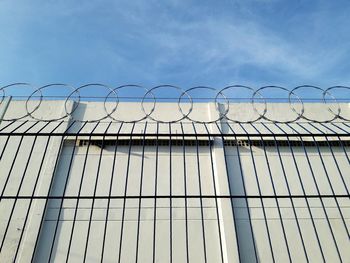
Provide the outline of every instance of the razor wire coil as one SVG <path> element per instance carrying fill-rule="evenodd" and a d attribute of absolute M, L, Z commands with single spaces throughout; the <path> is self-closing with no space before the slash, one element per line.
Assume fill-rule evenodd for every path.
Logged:
<path fill-rule="evenodd" d="M 161 123 L 174 123 L 186 120 L 197 123 L 214 123 L 223 120 L 239 123 L 251 123 L 263 120 L 275 123 L 292 123 L 301 120 L 326 123 L 337 120 L 346 121 L 350 121 L 350 118 L 342 114 L 342 108 L 339 102 L 345 98 L 334 96 L 334 90 L 350 91 L 350 87 L 344 86 L 334 86 L 324 89 L 316 86 L 308 85 L 302 85 L 290 89 L 278 86 L 264 86 L 257 89 L 242 85 L 235 85 L 227 86 L 221 89 L 216 89 L 211 87 L 201 86 L 192 87 L 185 90 L 179 87 L 171 85 L 161 85 L 153 87 L 149 89 L 143 86 L 130 84 L 120 86 L 113 88 L 107 85 L 96 83 L 86 84 L 75 88 L 69 85 L 60 83 L 50 84 L 36 88 L 32 85 L 28 83 L 14 83 L 0 87 L 0 105 L 3 103 L 5 98 L 9 96 L 16 98 L 21 97 L 25 102 L 25 113 L 15 118 L 2 118 L 6 121 L 13 121 L 25 118 L 31 118 L 38 121 L 56 121 L 70 118 L 80 121 L 76 117 L 74 113 L 78 110 L 81 103 L 84 98 L 94 99 L 99 98 L 103 99 L 103 107 L 104 115 L 98 118 L 91 119 L 86 121 L 93 122 L 101 121 L 107 119 L 118 122 L 125 122 L 134 123 L 149 119 L 150 120 Z M 302 90 L 313 95 L 317 92 L 320 97 L 319 101 L 331 115 L 331 118 L 321 120 L 310 117 L 305 109 L 305 103 L 310 100 L 297 93 Z M 120 104 L 120 100 L 124 98 L 133 99 L 139 99 L 139 109 L 144 115 L 131 120 L 124 120 L 115 115 Z M 57 117 L 53 118 L 46 118 L 37 114 L 38 110 L 42 105 L 44 99 L 59 98 L 64 100 L 64 113 Z M 193 117 L 195 111 L 194 102 L 197 99 L 211 99 L 215 104 L 216 117 L 210 120 L 201 120 Z M 278 99 L 283 100 L 289 105 L 289 109 L 296 115 L 295 118 L 284 120 L 273 118 L 269 116 L 268 102 Z M 158 102 L 163 99 L 172 99 L 177 106 L 177 112 L 181 116 L 172 120 L 166 119 L 162 119 L 155 114 Z M 242 120 L 232 117 L 231 111 L 234 111 L 232 101 L 241 99 L 247 101 L 250 106 L 250 110 L 255 113 L 256 117 L 250 120 Z M 168 91 L 172 90 L 179 93 L 179 97 L 165 98 L 158 98 L 155 93 L 159 90 Z M 43 94 L 50 88 L 60 89 L 67 88 L 70 92 L 69 94 L 56 96 Z M 129 96 L 123 97 L 118 94 L 124 89 L 143 90 L 143 96 Z M 262 93 L 268 90 L 273 90 L 286 93 L 285 97 L 274 98 L 270 97 L 264 97 Z M 228 92 L 236 94 L 239 89 L 247 91 L 251 93 L 251 97 L 241 98 L 233 98 L 227 94 Z M 82 90 L 97 86 L 99 95 L 82 96 Z M 195 97 L 190 93 L 195 92 L 211 92 L 215 95 L 209 98 Z M 20 90 L 24 88 L 33 90 L 29 95 L 24 95 Z M 184 109 L 182 105 L 185 100 L 187 104 L 187 110 Z M 258 110 L 257 104 L 264 106 L 262 110 Z M 29 103 L 35 101 L 34 107 L 30 108 Z M 295 106 L 296 102 L 300 106 L 299 111 Z M 69 108 L 69 102 L 73 102 L 70 110 Z M 147 104 L 150 108 L 144 105 L 150 100 Z M 106 107 L 112 104 L 112 108 Z M 331 99 L 332 103 L 328 103 Z"/>

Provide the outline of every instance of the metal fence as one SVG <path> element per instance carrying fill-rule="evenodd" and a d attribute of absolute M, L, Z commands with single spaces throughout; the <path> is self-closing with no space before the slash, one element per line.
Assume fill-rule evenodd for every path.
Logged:
<path fill-rule="evenodd" d="M 222 120 L 208 123 L 188 122 L 168 123 L 143 121 L 130 123 L 101 121 L 92 122 L 57 120 L 48 121 L 25 119 L 2 121 L 0 128 L 0 242 L 1 262 L 248 262 L 347 262 L 349 258 L 350 197 L 349 193 L 350 175 L 349 144 L 350 124 L 344 120 L 337 122 L 294 122 L 290 123 L 262 122 L 239 123 Z"/>

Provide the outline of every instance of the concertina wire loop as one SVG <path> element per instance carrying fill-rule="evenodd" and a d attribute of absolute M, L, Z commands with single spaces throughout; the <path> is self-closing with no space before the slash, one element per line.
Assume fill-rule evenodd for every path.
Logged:
<path fill-rule="evenodd" d="M 106 95 L 98 98 L 104 98 L 103 107 L 105 115 L 101 117 L 84 121 L 92 122 L 96 122 L 108 119 L 118 122 L 125 122 L 134 123 L 149 119 L 155 122 L 162 123 L 174 123 L 186 120 L 197 123 L 211 124 L 222 120 L 231 121 L 237 123 L 251 123 L 263 120 L 275 123 L 291 123 L 301 120 L 323 123 L 327 123 L 337 120 L 346 121 L 350 121 L 350 119 L 342 114 L 339 98 L 333 95 L 334 90 L 341 90 L 350 91 L 350 87 L 344 86 L 334 86 L 324 89 L 316 86 L 308 85 L 303 85 L 290 89 L 278 86 L 266 86 L 256 89 L 242 85 L 231 85 L 218 90 L 212 87 L 200 86 L 193 87 L 186 90 L 176 86 L 170 85 L 160 85 L 149 89 L 145 87 L 131 84 L 119 86 L 115 88 L 102 84 L 96 83 L 86 84 L 76 88 L 66 84 L 57 83 L 45 85 L 35 89 L 30 83 L 14 83 L 0 87 L 0 105 L 3 103 L 5 98 L 9 96 L 16 97 L 25 97 L 25 114 L 18 117 L 9 119 L 3 118 L 4 121 L 14 121 L 29 117 L 37 121 L 56 121 L 71 118 L 77 121 L 82 121 L 74 118 L 73 114 L 79 107 L 83 97 L 81 91 L 90 87 L 97 87 L 106 91 Z M 139 103 L 140 109 L 144 115 L 132 120 L 123 120 L 113 115 L 117 110 L 120 103 L 120 98 L 118 94 L 121 90 L 126 88 L 133 89 L 144 90 L 143 96 Z M 42 103 L 43 99 L 50 97 L 43 94 L 44 91 L 54 87 L 57 89 L 66 88 L 70 90 L 69 95 L 63 96 L 64 102 L 64 112 L 61 116 L 54 118 L 45 118 L 36 114 Z M 268 90 L 278 90 L 286 93 L 288 95 L 284 98 L 287 102 L 290 109 L 297 117 L 289 120 L 282 120 L 274 119 L 268 116 L 268 101 L 275 98 L 263 97 L 262 92 Z M 251 97 L 247 98 L 252 111 L 258 116 L 251 120 L 245 120 L 233 119 L 229 114 L 232 109 L 232 103 L 229 97 L 224 93 L 229 91 L 234 92 L 239 89 L 251 92 Z M 181 116 L 173 120 L 166 120 L 158 118 L 154 116 L 159 100 L 155 94 L 156 91 L 161 89 L 177 91 L 180 95 L 176 98 L 172 98 L 177 105 L 178 112 Z M 193 91 L 214 92 L 216 95 L 211 98 L 215 104 L 215 109 L 218 117 L 211 120 L 198 120 L 193 117 L 194 108 L 194 100 L 200 98 L 190 96 Z M 312 118 L 306 114 L 305 105 L 306 99 L 296 93 L 300 90 L 307 91 L 308 94 L 318 92 L 321 96 L 321 103 L 332 115 L 331 119 L 319 120 Z M 23 96 L 17 90 L 10 92 L 6 91 L 14 88 L 18 89 L 25 88 L 30 88 L 34 90 L 29 96 Z M 185 99 L 189 105 L 188 109 L 184 110 L 182 104 Z M 331 98 L 333 107 L 336 106 L 335 110 L 330 107 L 328 102 L 327 96 Z M 31 110 L 28 103 L 35 100 L 36 104 Z M 263 107 L 262 111 L 257 109 L 257 100 Z M 147 103 L 151 106 L 150 109 L 146 109 L 145 104 L 146 100 L 152 100 Z M 107 104 L 112 99 L 112 109 L 108 109 Z M 74 102 L 71 110 L 69 110 L 68 103 L 70 101 Z M 295 100 L 301 109 L 297 110 L 295 106 Z M 96 98 L 98 97 L 86 97 L 89 98 Z"/>

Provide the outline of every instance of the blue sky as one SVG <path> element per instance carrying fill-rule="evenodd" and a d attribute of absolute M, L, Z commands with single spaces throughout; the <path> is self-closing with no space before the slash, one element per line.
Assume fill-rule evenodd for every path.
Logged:
<path fill-rule="evenodd" d="M 0 0 L 0 85 L 23 81 L 39 85 L 57 82 L 71 84 L 75 86 L 91 82 L 105 83 L 114 86 L 131 83 L 144 85 L 149 87 L 161 84 L 172 84 L 187 88 L 198 85 L 205 85 L 219 88 L 232 84 L 242 84 L 257 87 L 271 84 L 292 87 L 302 84 L 311 84 L 326 87 L 339 84 L 350 85 L 350 1 L 339 1 L 257 0 L 187 1 L 173 0 L 168 1 L 138 0 L 105 1 L 95 0 L 84 1 L 50 0 Z"/>

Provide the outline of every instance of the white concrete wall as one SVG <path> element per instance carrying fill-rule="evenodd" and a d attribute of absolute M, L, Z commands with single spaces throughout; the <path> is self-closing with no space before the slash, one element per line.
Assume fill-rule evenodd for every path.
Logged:
<path fill-rule="evenodd" d="M 306 151 L 311 164 L 311 170 L 302 147 L 293 147 L 297 167 L 294 163 L 291 151 L 288 147 L 280 147 L 282 165 L 275 147 L 267 147 L 267 158 L 261 148 L 253 147 L 253 155 L 256 166 L 256 173 L 253 168 L 251 152 L 247 147 L 239 147 L 239 156 L 236 147 L 230 146 L 226 148 L 233 193 L 238 194 L 244 194 L 242 178 L 244 179 L 246 187 L 246 193 L 250 195 L 259 195 L 256 176 L 257 175 L 262 195 L 274 195 L 273 184 L 277 195 L 289 195 L 287 182 L 292 195 L 303 195 L 302 187 L 298 178 L 298 169 L 306 194 L 317 194 L 316 187 L 311 174 L 312 169 L 321 194 L 332 194 L 326 175 L 326 170 L 336 194 L 347 194 L 330 151 L 325 147 L 321 147 L 321 153 L 325 166 L 325 170 L 322 165 L 320 156 L 313 147 L 307 147 Z M 249 199 L 248 203 L 254 236 L 259 258 L 262 262 L 272 262 L 272 256 L 270 252 L 266 226 L 264 219 L 267 218 L 275 259 L 279 262 L 288 262 L 288 255 L 285 240 L 283 234 L 277 203 L 278 202 L 292 259 L 297 262 L 306 262 L 294 212 L 292 208 L 292 200 L 288 199 L 263 199 L 266 216 L 264 216 L 262 202 L 258 199 Z M 310 262 L 321 262 L 322 258 L 305 198 L 294 198 L 293 201 Z M 327 262 L 335 262 L 339 261 L 330 230 L 319 198 L 310 198 L 308 201 L 325 258 Z M 340 216 L 340 212 L 333 198 L 324 198 L 323 202 L 342 257 L 345 261 L 350 258 L 349 249 L 349 239 Z M 241 199 L 235 201 L 235 218 L 240 230 L 238 234 L 246 246 L 241 250 L 248 262 L 254 262 L 254 256 L 247 210 L 247 203 Z M 350 184 L 349 171 L 349 163 L 344 153 L 340 148 L 334 147 L 334 153 L 347 188 Z M 350 198 L 337 198 L 348 228 L 350 225 Z M 272 182 L 270 177 L 266 157 L 270 167 Z M 240 169 L 238 157 L 243 168 Z"/>

